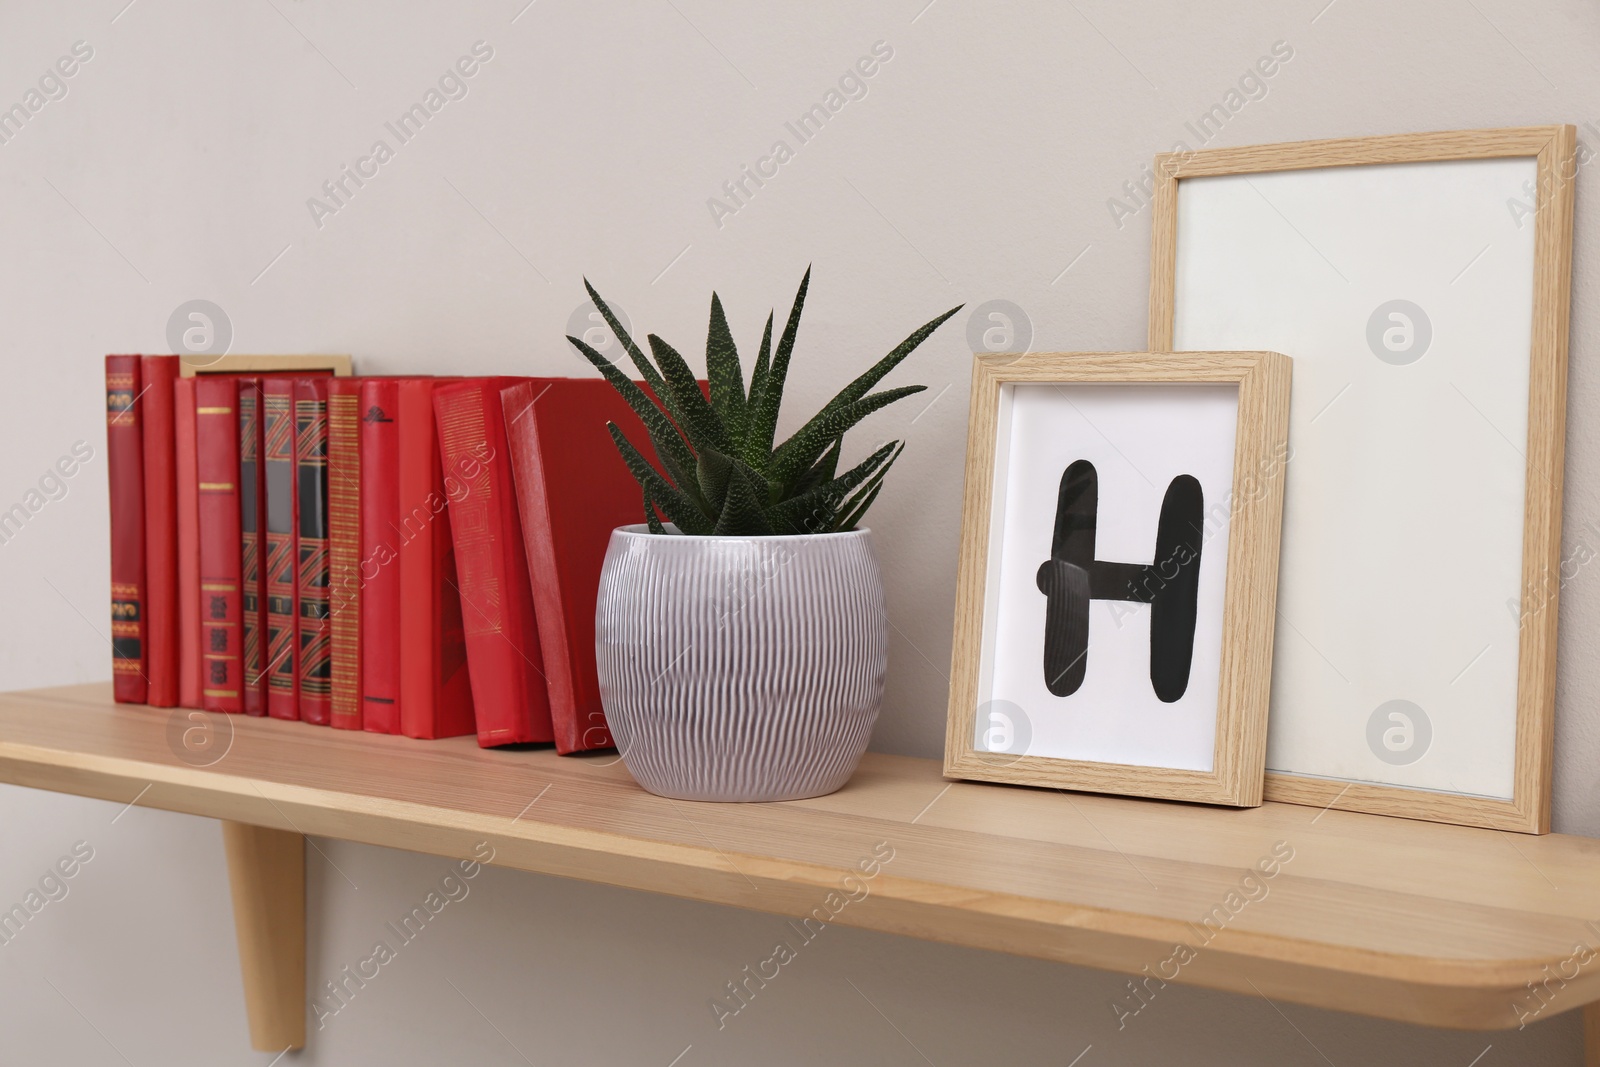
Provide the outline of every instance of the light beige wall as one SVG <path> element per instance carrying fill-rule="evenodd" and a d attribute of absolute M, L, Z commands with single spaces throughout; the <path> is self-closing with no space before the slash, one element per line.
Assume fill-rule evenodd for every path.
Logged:
<path fill-rule="evenodd" d="M 97 456 L 0 553 L 0 684 L 9 688 L 106 677 L 105 494 L 100 354 L 164 350 L 168 316 L 188 299 L 213 300 L 233 322 L 233 351 L 352 351 L 367 372 L 585 373 L 561 341 L 586 273 L 641 327 L 696 350 L 713 286 L 722 293 L 741 343 L 753 345 L 768 307 L 785 304 L 807 262 L 817 267 L 788 409 L 791 423 L 937 310 L 1003 298 L 1026 310 L 1037 348 L 1142 348 L 1150 219 L 1109 206 L 1156 152 L 1199 141 L 1185 129 L 1279 41 L 1294 53 L 1211 144 L 1567 121 L 1600 151 L 1599 16 L 1588 3 L 1415 2 L 977 4 L 969 0 L 719 6 L 700 0 L 434 4 L 97 0 L 89 6 L 10 2 L 0 12 L 0 104 L 10 104 L 81 39 L 95 54 L 0 152 L 0 334 L 8 386 L 0 395 L 0 511 L 12 505 L 80 438 Z M 673 1063 L 1007 1063 L 1094 1064 L 1477 1063 L 1579 1063 L 1578 1033 L 1569 1019 L 1497 1036 L 1441 1033 L 1172 987 L 1119 1033 L 1116 976 L 832 928 L 721 1031 L 706 1003 L 782 935 L 779 918 L 491 870 L 315 1037 L 301 1063 Z M 96 857 L 0 957 L 0 1061 L 24 1063 L 251 1064 L 272 1058 L 248 1053 L 217 829 L 201 820 L 0 788 L 0 905 L 21 898 L 57 857 L 86 840 Z M 963 313 L 893 378 L 931 386 L 856 436 L 905 436 L 910 445 L 875 513 L 896 630 L 880 749 L 934 756 L 941 745 L 969 360 Z M 359 958 L 441 873 L 442 860 L 322 841 L 311 859 L 312 971 L 326 977 Z M 1582 566 L 1564 593 L 1555 819 L 1560 830 L 1600 835 L 1600 686 L 1589 651 L 1600 634 L 1600 578 Z M 1600 542 L 1600 448 L 1590 427 L 1600 384 L 1585 358 L 1600 316 L 1588 293 L 1597 234 L 1579 177 L 1567 517 L 1568 552 Z M 480 39 L 494 54 L 414 140 L 400 147 L 384 129 Z M 785 129 L 880 40 L 894 53 L 808 144 Z M 382 136 L 396 154 L 318 228 L 305 202 Z M 716 219 L 707 201 L 784 139 L 794 155 L 735 212 Z"/>

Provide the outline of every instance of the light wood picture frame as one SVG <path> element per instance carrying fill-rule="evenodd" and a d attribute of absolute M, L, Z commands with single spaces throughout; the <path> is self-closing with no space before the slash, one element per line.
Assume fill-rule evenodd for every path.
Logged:
<path fill-rule="evenodd" d="M 1273 352 L 978 355 L 973 372 L 944 775 L 948 777 L 1239 806 L 1259 805 L 1262 787 L 1291 370 L 1289 358 Z M 1188 599 L 1160 601 L 1188 581 Z M 1075 603 L 1075 629 L 1057 607 Z M 1181 665 L 1181 677 L 1161 666 L 1164 656 Z M 1028 710 L 1003 697 L 1008 692 L 1034 705 Z"/>
<path fill-rule="evenodd" d="M 352 375 L 352 357 L 348 354 L 253 355 L 243 354 L 180 356 L 179 373 L 181 377 L 218 373 L 249 374 L 287 374 L 320 371 L 326 371 L 337 377 L 348 377 Z"/>
<path fill-rule="evenodd" d="M 1149 346 L 1153 349 L 1271 346 L 1295 359 L 1278 635 L 1265 796 L 1269 800 L 1534 833 L 1549 832 L 1576 135 L 1569 125 L 1372 137 L 1172 153 L 1155 159 Z"/>

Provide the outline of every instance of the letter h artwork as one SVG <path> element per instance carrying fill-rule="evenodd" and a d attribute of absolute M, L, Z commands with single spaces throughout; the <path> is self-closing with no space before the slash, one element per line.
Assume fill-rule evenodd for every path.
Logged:
<path fill-rule="evenodd" d="M 1036 586 L 1047 597 L 1043 662 L 1046 686 L 1055 696 L 1071 696 L 1083 685 L 1087 667 L 1091 599 L 1150 604 L 1150 681 L 1158 699 L 1173 704 L 1184 696 L 1189 681 L 1195 636 L 1204 514 L 1201 482 L 1187 473 L 1171 479 L 1159 515 L 1154 560 L 1149 564 L 1110 562 L 1096 558 L 1096 533 L 1098 517 L 1098 476 L 1093 463 L 1080 459 L 1066 468 L 1060 483 L 1050 559 L 1039 565 Z"/>

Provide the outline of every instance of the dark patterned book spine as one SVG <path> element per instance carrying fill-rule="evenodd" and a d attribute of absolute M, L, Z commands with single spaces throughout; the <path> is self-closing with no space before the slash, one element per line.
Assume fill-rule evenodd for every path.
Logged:
<path fill-rule="evenodd" d="M 265 631 L 264 594 L 261 535 L 261 505 L 264 497 L 260 463 L 261 433 L 260 402 L 260 383 L 258 379 L 241 379 L 239 383 L 239 423 L 241 530 L 241 553 L 243 625 L 244 712 L 249 715 L 264 716 L 267 712 L 263 649 Z"/>
<path fill-rule="evenodd" d="M 329 623 L 329 549 L 327 380 L 318 378 L 297 380 L 295 393 L 297 490 L 298 496 L 298 673 L 300 718 L 305 722 L 328 726 L 331 716 L 331 633 Z"/>
<path fill-rule="evenodd" d="M 361 381 L 349 378 L 335 378 L 328 383 L 329 610 L 331 629 L 331 726 L 341 729 L 362 730 L 361 685 L 361 492 L 362 476 L 360 451 Z"/>
<path fill-rule="evenodd" d="M 271 378 L 263 382 L 263 423 L 262 460 L 266 483 L 266 550 L 264 556 L 267 606 L 266 663 L 268 714 L 277 718 L 295 720 L 299 717 L 296 670 L 298 566 L 296 543 L 294 379 Z"/>
<path fill-rule="evenodd" d="M 145 703 L 149 692 L 145 671 L 145 606 L 144 599 L 145 549 L 142 429 L 137 402 L 141 388 L 140 356 L 135 355 L 105 356 L 108 470 L 111 525 L 111 625 L 115 700 L 120 702 Z"/>

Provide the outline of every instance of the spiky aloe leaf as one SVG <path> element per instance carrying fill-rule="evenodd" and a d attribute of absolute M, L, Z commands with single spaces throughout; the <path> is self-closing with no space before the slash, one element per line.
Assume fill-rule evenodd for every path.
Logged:
<path fill-rule="evenodd" d="M 833 444 L 813 466 L 803 473 L 789 489 L 790 496 L 803 495 L 834 478 L 842 446 L 842 437 L 834 439 Z"/>
<path fill-rule="evenodd" d="M 822 532 L 831 528 L 841 507 L 851 492 L 871 477 L 895 452 L 899 442 L 892 442 L 881 447 L 846 473 L 772 506 L 769 510 L 775 524 L 798 533 Z M 829 453 L 836 454 L 836 448 Z"/>
<path fill-rule="evenodd" d="M 959 305 L 915 330 L 885 357 L 838 393 L 804 426 L 775 451 L 772 472 L 774 481 L 784 482 L 793 473 L 798 463 L 808 463 L 825 444 L 830 434 L 828 428 L 836 423 L 839 413 L 862 401 L 868 390 L 897 366 L 929 336 L 960 309 Z M 786 455 L 786 450 L 798 453 L 798 457 Z M 895 392 L 887 389 L 881 396 Z"/>
<path fill-rule="evenodd" d="M 776 532 L 764 509 L 765 488 L 744 463 L 734 462 L 722 511 L 712 532 L 721 535 L 770 535 Z"/>
<path fill-rule="evenodd" d="M 705 397 L 694 373 L 682 356 L 671 345 L 653 333 L 646 338 L 665 378 L 666 389 L 672 403 L 670 412 L 696 453 L 709 448 L 726 453 L 732 451 L 729 436 L 719 417 Z"/>
<path fill-rule="evenodd" d="M 850 402 L 832 403 L 774 451 L 768 474 L 773 483 L 787 485 L 807 467 L 814 463 L 831 442 L 868 415 L 897 400 L 926 389 L 920 385 L 888 389 Z"/>
<path fill-rule="evenodd" d="M 848 510 L 837 518 L 834 525 L 829 532 L 847 532 L 855 529 L 860 520 L 876 499 L 882 487 L 882 482 L 873 485 L 870 490 L 863 493 L 859 503 L 852 503 Z"/>
<path fill-rule="evenodd" d="M 644 509 L 649 530 L 653 534 L 665 534 L 666 531 L 657 514 L 656 508 L 648 486 L 642 486 Z"/>
<path fill-rule="evenodd" d="M 677 430 L 645 392 L 597 351 L 578 338 L 569 336 L 568 340 L 601 372 L 643 422 L 655 450 L 673 481 L 697 494 L 699 489 L 693 487 L 694 457 Z"/>
<path fill-rule="evenodd" d="M 810 270 L 808 266 L 800 285 L 782 336 L 774 353 L 767 373 L 762 379 L 760 396 L 752 395 L 743 452 L 745 460 L 758 470 L 764 468 L 766 459 L 771 452 L 788 369 L 809 284 Z"/>
<path fill-rule="evenodd" d="M 869 508 L 881 489 L 888 472 L 904 450 L 904 442 L 891 442 L 897 446 L 895 451 L 871 477 L 857 489 L 854 495 L 843 503 L 832 527 L 833 532 L 847 531 L 853 529 Z"/>
<path fill-rule="evenodd" d="M 641 350 L 594 287 L 584 277 L 584 286 L 591 299 L 614 334 L 620 342 L 643 378 L 658 395 L 664 395 L 663 383 L 661 375 L 645 356 Z"/>
<path fill-rule="evenodd" d="M 712 522 L 693 498 L 669 482 L 656 471 L 614 423 L 607 422 L 607 429 L 630 471 L 646 493 L 681 531 L 687 534 L 704 534 L 711 532 Z"/>
<path fill-rule="evenodd" d="M 706 351 L 706 362 L 711 404 L 727 433 L 732 447 L 736 448 L 742 443 L 746 419 L 746 397 L 742 371 L 735 343 L 721 302 L 717 294 L 712 294 Z"/>
<path fill-rule="evenodd" d="M 773 348 L 774 314 L 769 314 L 746 393 L 738 356 L 720 299 L 714 293 L 707 339 L 707 377 L 712 381 L 709 399 L 679 352 L 656 335 L 647 335 L 654 362 L 645 356 L 592 286 L 584 285 L 644 379 L 642 387 L 576 337 L 569 339 L 624 397 L 645 424 L 663 471 L 658 471 L 612 426 L 613 438 L 641 488 L 651 531 L 665 532 L 664 516 L 686 534 L 752 535 L 853 529 L 880 493 L 886 474 L 905 447 L 899 441 L 883 447 L 843 475 L 836 475 L 844 433 L 869 414 L 923 388 L 918 386 L 869 392 L 960 307 L 926 323 L 844 389 L 782 445 L 774 448 L 775 429 L 809 283 L 809 267 L 802 279 L 781 338 Z"/>
<path fill-rule="evenodd" d="M 745 434 L 741 444 L 741 449 L 748 443 L 758 399 L 765 388 L 766 380 L 770 372 L 771 343 L 774 320 L 774 315 L 770 310 L 755 364 L 752 370 L 746 408 Z"/>
<path fill-rule="evenodd" d="M 963 305 L 958 305 L 915 330 L 888 354 L 839 392 L 824 408 L 824 413 L 834 403 L 855 401 L 866 395 L 868 391 L 897 366 L 941 325 L 960 310 Z"/>
<path fill-rule="evenodd" d="M 723 454 L 710 449 L 703 449 L 697 457 L 697 479 L 702 493 L 712 513 L 719 514 L 724 506 L 729 480 L 733 466 L 733 461 Z"/>

